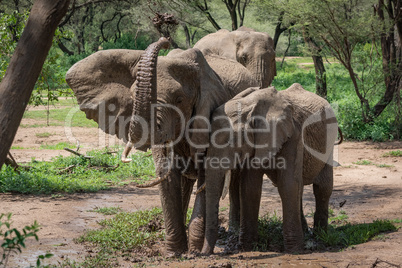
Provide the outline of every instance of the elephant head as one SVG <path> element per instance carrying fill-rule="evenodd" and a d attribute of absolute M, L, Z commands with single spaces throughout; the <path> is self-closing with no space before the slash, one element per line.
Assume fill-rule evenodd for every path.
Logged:
<path fill-rule="evenodd" d="M 247 68 L 258 82 L 261 88 L 269 86 L 272 82 L 276 73 L 275 53 L 272 39 L 268 34 L 261 32 L 257 32 L 252 29 L 244 27 L 241 27 L 235 31 L 230 32 L 224 29 L 218 31 L 218 32 L 210 34 L 204 37 L 197 42 L 194 47 L 199 49 L 206 55 L 211 53 L 230 59 L 237 61 Z"/>
<path fill-rule="evenodd" d="M 254 78 L 245 67 L 236 62 L 218 57 L 214 58 L 210 57 L 208 62 L 198 49 L 180 50 L 173 50 L 166 56 L 157 57 L 158 50 L 168 43 L 162 38 L 144 51 L 122 50 L 113 50 L 99 51 L 72 66 L 66 76 L 66 80 L 76 95 L 81 110 L 85 112 L 87 117 L 96 121 L 101 129 L 110 134 L 115 134 L 120 138 L 131 142 L 137 149 L 144 150 L 151 147 L 156 167 L 156 175 L 162 178 L 158 181 L 166 229 L 167 253 L 181 253 L 187 249 L 186 236 L 184 221 L 194 181 L 198 174 L 192 167 L 175 166 L 167 169 L 170 155 L 178 155 L 187 163 L 197 151 L 204 151 L 209 143 L 209 119 L 214 109 L 248 87 L 257 85 Z"/>

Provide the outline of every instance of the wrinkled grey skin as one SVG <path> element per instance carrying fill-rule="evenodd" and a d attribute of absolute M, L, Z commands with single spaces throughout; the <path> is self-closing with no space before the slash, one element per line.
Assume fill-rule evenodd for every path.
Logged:
<path fill-rule="evenodd" d="M 337 133 L 337 121 L 331 108 L 326 100 L 310 92 L 306 91 L 297 83 L 286 90 L 278 92 L 272 87 L 263 89 L 251 88 L 244 91 L 214 111 L 212 119 L 212 133 L 218 131 L 217 135 L 211 137 L 211 143 L 206 156 L 206 168 L 205 172 L 206 188 L 206 229 L 204 246 L 202 250 L 202 254 L 212 254 L 217 237 L 219 201 L 223 188 L 226 171 L 239 169 L 236 156 L 242 164 L 247 156 L 251 159 L 265 161 L 264 167 L 259 165 L 241 169 L 240 192 L 240 245 L 246 250 L 251 249 L 252 243 L 257 241 L 257 224 L 262 185 L 262 178 L 265 173 L 277 187 L 282 201 L 284 242 L 286 251 L 294 252 L 302 249 L 303 243 L 303 232 L 302 222 L 304 218 L 302 208 L 302 197 L 303 185 L 313 184 L 314 193 L 316 201 L 316 210 L 314 218 L 314 227 L 327 228 L 329 198 L 332 192 L 333 185 L 332 152 Z M 225 168 L 217 168 L 208 162 L 212 158 L 219 159 L 227 158 L 230 164 Z M 262 120 L 256 117 L 264 118 L 269 124 L 269 131 L 261 132 L 249 131 L 244 135 L 244 129 L 258 130 L 267 129 Z M 242 143 L 238 146 L 218 148 L 233 140 Z M 222 132 L 223 128 L 233 130 L 234 136 L 229 135 L 230 131 Z M 223 117 L 231 119 L 218 119 Z"/>
<path fill-rule="evenodd" d="M 147 51 L 117 50 L 100 51 L 75 64 L 67 73 L 66 80 L 75 93 L 81 110 L 85 111 L 87 118 L 95 120 L 101 129 L 110 134 L 115 134 L 120 138 L 135 144 L 141 136 L 129 130 L 129 125 L 136 130 L 138 125 L 135 116 L 149 117 L 150 103 L 170 104 L 178 108 L 183 113 L 185 124 L 192 116 L 197 115 L 209 118 L 213 110 L 246 88 L 258 85 L 253 77 L 245 67 L 236 62 L 216 56 L 204 57 L 198 49 L 174 50 L 166 56 L 156 57 L 158 50 L 165 45 L 165 41 L 161 41 L 151 45 Z M 204 238 L 205 193 L 198 195 L 195 202 L 192 220 L 189 229 L 189 245 L 187 241 L 185 226 L 185 218 L 195 179 L 199 178 L 198 184 L 203 184 L 203 179 L 193 165 L 186 170 L 183 165 L 174 167 L 169 171 L 166 167 L 169 151 L 166 147 L 157 147 L 175 139 L 182 130 L 178 113 L 165 107 L 156 107 L 155 131 L 150 133 L 154 138 L 154 143 L 151 143 L 150 136 L 146 136 L 146 143 L 138 149 L 145 150 L 151 147 L 156 168 L 156 175 L 168 178 L 159 184 L 159 189 L 166 230 L 166 255 L 177 255 L 189 250 L 201 250 Z M 173 148 L 174 154 L 181 157 L 186 161 L 192 158 L 197 151 L 203 153 L 204 147 L 195 148 L 182 138 Z M 192 132 L 189 139 L 196 144 L 208 144 L 209 134 Z M 191 125 L 185 125 L 192 130 L 205 128 L 204 120 L 194 120 Z"/>
<path fill-rule="evenodd" d="M 257 32 L 252 29 L 244 27 L 241 27 L 235 31 L 230 32 L 225 29 L 220 30 L 204 37 L 197 42 L 194 46 L 194 48 L 199 48 L 204 55 L 213 54 L 237 61 L 247 68 L 258 82 L 261 88 L 268 87 L 272 82 L 276 73 L 275 52 L 273 46 L 273 40 L 267 33 Z"/>

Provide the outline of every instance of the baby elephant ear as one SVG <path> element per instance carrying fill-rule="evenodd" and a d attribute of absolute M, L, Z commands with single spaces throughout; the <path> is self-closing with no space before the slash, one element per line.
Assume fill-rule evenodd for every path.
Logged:
<path fill-rule="evenodd" d="M 81 110 L 85 112 L 87 118 L 96 121 L 101 129 L 107 133 L 114 134 L 119 138 L 127 141 L 129 122 L 132 115 L 133 105 L 132 93 L 130 89 L 136 78 L 135 67 L 144 51 L 117 49 L 119 50 L 107 50 L 97 52 L 73 65 L 66 74 L 66 81 L 73 91 L 76 97 Z"/>
<path fill-rule="evenodd" d="M 252 119 L 250 125 L 254 133 L 253 132 L 255 151 L 255 156 L 261 159 L 273 157 L 280 151 L 282 147 L 294 133 L 295 129 L 292 106 L 281 96 L 278 93 L 273 87 L 261 90 L 265 93 L 256 104 L 252 113 Z"/>

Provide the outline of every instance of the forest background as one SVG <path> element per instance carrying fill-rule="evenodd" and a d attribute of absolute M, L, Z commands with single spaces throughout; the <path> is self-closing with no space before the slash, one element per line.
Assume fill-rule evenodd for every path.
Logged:
<path fill-rule="evenodd" d="M 272 85 L 279 90 L 285 89 L 294 83 L 299 83 L 306 89 L 325 97 L 335 109 L 340 126 L 346 139 L 382 141 L 400 139 L 402 129 L 400 100 L 401 96 L 402 57 L 401 48 L 402 26 L 402 1 L 396 0 L 380 1 L 364 0 L 336 0 L 332 1 L 320 0 L 242 0 L 175 0 L 157 1 L 135 0 L 75 0 L 70 3 L 69 11 L 59 24 L 53 43 L 30 100 L 30 104 L 49 106 L 58 101 L 59 97 L 73 95 L 64 80 L 66 71 L 76 62 L 99 50 L 120 48 L 142 50 L 159 38 L 160 34 L 153 27 L 151 18 L 157 13 L 171 13 L 180 22 L 173 34 L 173 48 L 190 48 L 203 36 L 221 29 L 235 30 L 242 26 L 269 33 L 274 40 L 277 59 L 277 74 Z M 33 4 L 32 0 L 0 0 L 0 82 L 4 75 L 13 52 L 20 37 Z M 169 51 L 162 51 L 163 56 Z"/>

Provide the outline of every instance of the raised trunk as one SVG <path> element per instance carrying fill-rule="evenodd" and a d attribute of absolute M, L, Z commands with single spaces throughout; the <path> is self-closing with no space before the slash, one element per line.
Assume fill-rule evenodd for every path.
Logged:
<path fill-rule="evenodd" d="M 138 147 L 138 142 L 140 142 L 144 134 L 150 133 L 150 127 L 152 122 L 154 125 L 156 120 L 152 120 L 151 115 L 151 105 L 156 103 L 157 94 L 156 75 L 157 58 L 160 48 L 169 48 L 169 39 L 162 37 L 156 42 L 151 44 L 145 51 L 141 57 L 138 66 L 138 70 L 136 80 L 133 85 L 134 98 L 133 111 L 132 117 L 130 123 L 129 136 L 134 146 Z M 145 129 L 146 126 L 149 129 Z"/>

